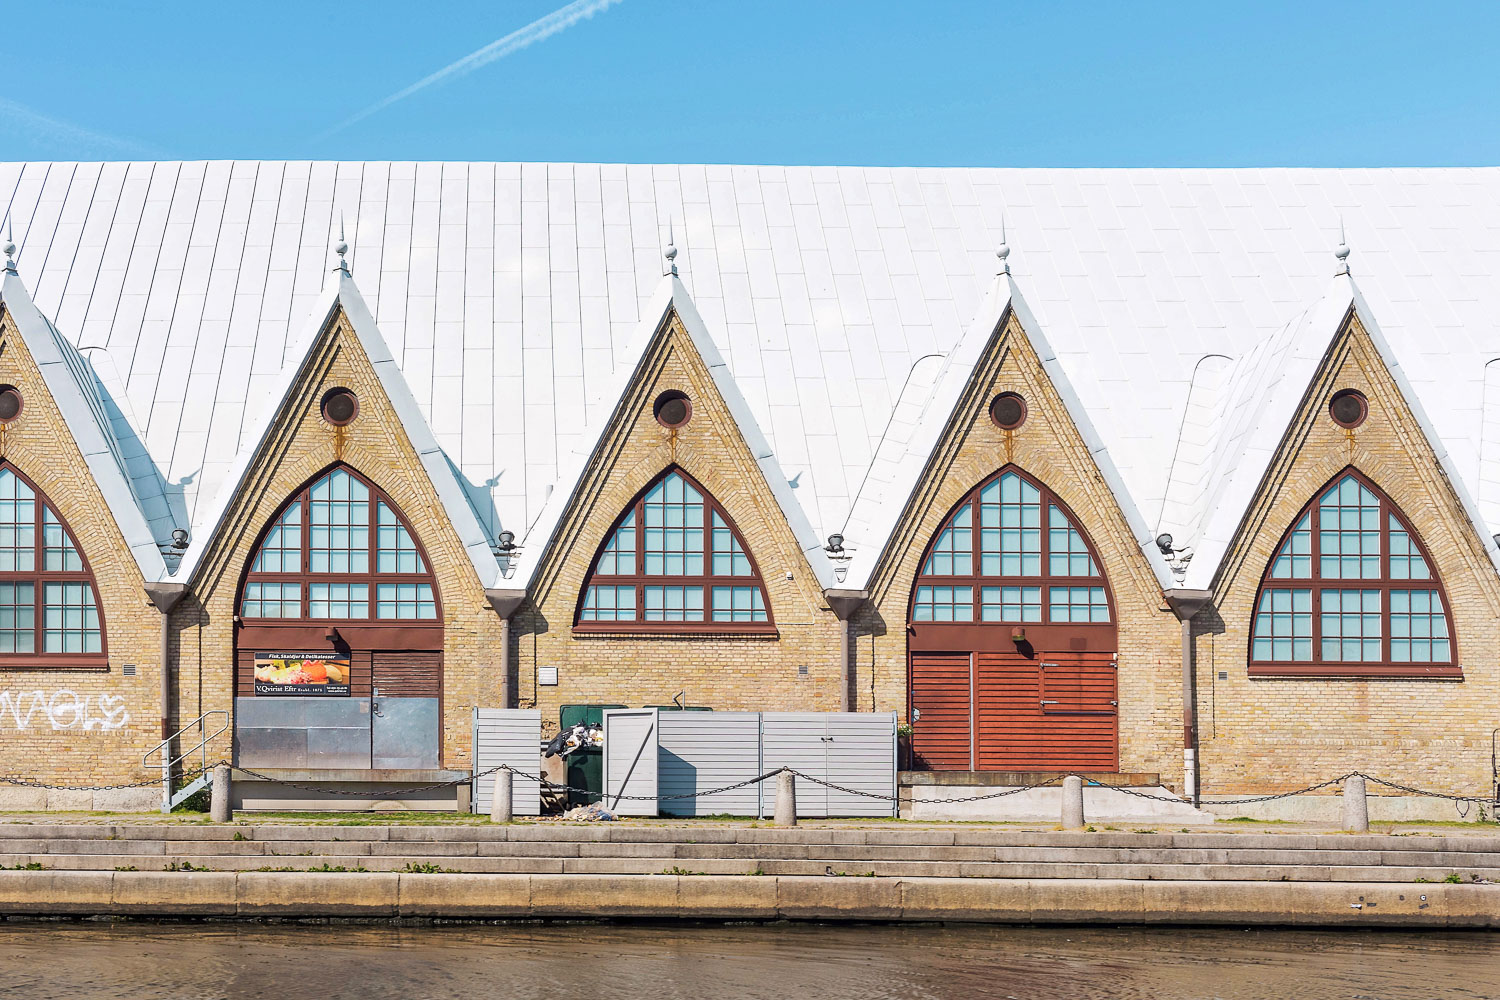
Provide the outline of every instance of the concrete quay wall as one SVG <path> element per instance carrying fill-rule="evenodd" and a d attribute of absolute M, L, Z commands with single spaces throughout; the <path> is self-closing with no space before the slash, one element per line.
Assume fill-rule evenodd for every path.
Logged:
<path fill-rule="evenodd" d="M 1500 927 L 1500 885 L 1016 879 L 650 875 L 628 876 L 367 873 L 2 871 L 0 875 L 0 915 L 9 917 L 102 916 L 241 919 L 306 917 L 531 919 L 624 918 L 711 920 L 960 921 L 1009 924 L 1070 923 L 1445 928 Z"/>

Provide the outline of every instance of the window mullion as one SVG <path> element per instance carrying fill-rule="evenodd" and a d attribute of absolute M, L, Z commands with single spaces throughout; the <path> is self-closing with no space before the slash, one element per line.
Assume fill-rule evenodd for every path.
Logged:
<path fill-rule="evenodd" d="M 45 507 L 41 493 L 37 489 L 33 512 L 34 522 L 33 555 L 34 563 L 33 570 L 37 575 L 34 581 L 33 614 L 33 654 L 42 654 L 46 652 L 43 626 L 45 607 L 45 585 L 40 575 L 45 569 L 45 545 L 43 524 Z"/>

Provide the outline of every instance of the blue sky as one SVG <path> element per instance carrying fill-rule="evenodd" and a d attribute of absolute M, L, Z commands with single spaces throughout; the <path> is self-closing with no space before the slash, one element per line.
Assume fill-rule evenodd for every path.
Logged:
<path fill-rule="evenodd" d="M 351 117 L 476 50 L 559 9 L 564 0 L 213 4 L 122 0 L 53 0 L 5 5 L 5 87 L 0 92 L 0 159 L 245 158 L 369 158 L 1044 166 L 1463 165 L 1500 163 L 1500 4 L 1297 2 L 1163 4 L 974 2 L 620 0 L 552 35 L 472 71 L 427 87 L 340 129 Z"/>

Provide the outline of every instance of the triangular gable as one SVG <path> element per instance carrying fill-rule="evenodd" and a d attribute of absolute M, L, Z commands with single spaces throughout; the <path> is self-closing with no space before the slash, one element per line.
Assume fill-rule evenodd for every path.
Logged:
<path fill-rule="evenodd" d="M 29 351 L 55 404 L 147 583 L 165 579 L 168 570 L 160 546 L 134 489 L 121 445 L 115 436 L 92 367 L 37 309 L 19 276 L 8 270 L 0 283 L 0 299 Z"/>
<path fill-rule="evenodd" d="M 1224 472 L 1213 488 L 1201 538 L 1192 539 L 1193 554 L 1182 587 L 1207 590 L 1215 582 L 1227 552 L 1238 536 L 1299 411 L 1303 408 L 1320 370 L 1352 316 L 1358 319 L 1412 414 L 1472 524 L 1476 527 L 1492 562 L 1500 569 L 1500 547 L 1486 530 L 1477 507 L 1455 465 L 1351 275 L 1337 274 L 1317 304 L 1288 326 L 1290 342 L 1258 359 L 1257 374 L 1248 372 L 1244 381 L 1256 391 L 1239 392 L 1222 418 L 1232 425 L 1237 413 L 1259 415 L 1242 432 L 1229 436 L 1215 462 Z"/>
<path fill-rule="evenodd" d="M 289 361 L 278 374 L 265 407 L 244 442 L 205 516 L 199 521 L 176 577 L 191 584 L 203 557 L 284 408 L 317 343 L 341 307 L 375 371 L 413 449 L 417 452 L 447 517 L 462 542 L 484 587 L 495 586 L 500 570 L 489 538 L 473 509 L 464 488 L 433 433 L 350 273 L 341 269 L 317 298 L 306 326 L 293 345 Z"/>
<path fill-rule="evenodd" d="M 760 426 L 682 282 L 675 273 L 664 276 L 642 314 L 642 318 L 611 378 L 588 409 L 598 415 L 579 436 L 577 443 L 562 463 L 558 482 L 541 512 L 527 532 L 519 553 L 509 561 L 504 587 L 525 589 L 551 544 L 563 516 L 574 499 L 585 472 L 617 417 L 619 406 L 654 341 L 674 311 L 709 373 L 717 390 L 755 460 L 803 554 L 824 590 L 838 586 L 822 539 L 817 534 L 794 495 L 789 482 Z"/>
<path fill-rule="evenodd" d="M 1153 537 L 1053 349 L 1008 271 L 997 275 L 975 319 L 947 359 L 902 455 L 886 462 L 878 488 L 862 490 L 851 514 L 846 542 L 852 553 L 846 587 L 863 590 L 884 558 L 899 521 L 933 459 L 937 447 L 953 421 L 957 405 L 982 358 L 1000 332 L 1008 315 L 1013 314 L 1067 411 L 1162 588 L 1174 585 L 1169 567 L 1156 546 Z"/>

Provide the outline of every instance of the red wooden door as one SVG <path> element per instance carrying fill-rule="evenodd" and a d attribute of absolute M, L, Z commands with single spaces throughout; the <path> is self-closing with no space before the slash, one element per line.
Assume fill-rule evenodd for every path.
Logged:
<path fill-rule="evenodd" d="M 913 713 L 912 748 L 915 768 L 928 770 L 973 770 L 972 691 L 972 659 L 970 653 L 911 653 L 910 696 Z"/>
<path fill-rule="evenodd" d="M 1011 653 L 985 652 L 975 654 L 975 716 L 978 770 L 1076 770 L 1117 771 L 1118 759 L 1115 656 L 1099 652 L 1038 653 L 1034 659 Z"/>

